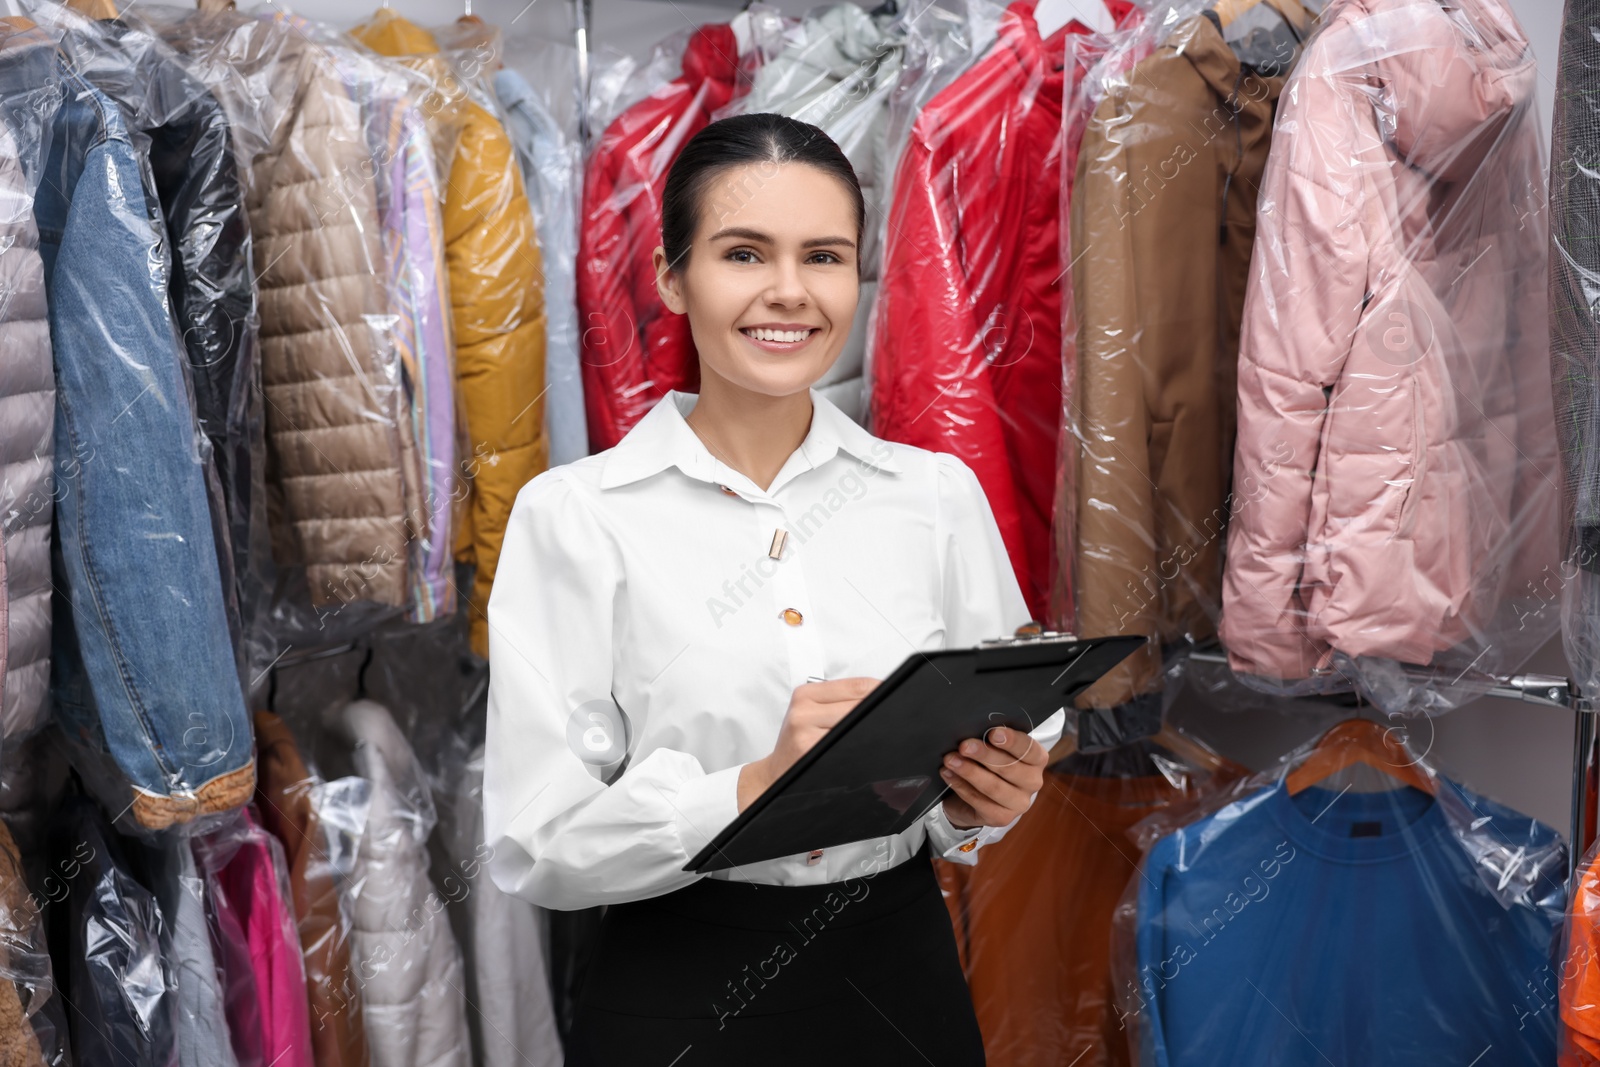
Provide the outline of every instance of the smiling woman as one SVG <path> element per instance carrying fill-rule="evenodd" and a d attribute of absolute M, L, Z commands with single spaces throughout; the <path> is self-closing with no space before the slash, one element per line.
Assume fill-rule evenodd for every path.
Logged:
<path fill-rule="evenodd" d="M 518 495 L 490 608 L 491 672 L 484 792 L 486 837 L 498 886 L 549 908 L 607 907 L 566 1050 L 568 1067 L 653 1064 L 808 1065 L 817 1061 L 819 1034 L 849 1062 L 982 1064 L 983 1047 L 930 855 L 969 865 L 1029 808 L 1064 717 L 1058 713 L 1030 735 L 998 730 L 945 756 L 946 797 L 903 832 L 701 875 L 685 871 L 688 861 L 909 655 L 1011 634 L 1029 615 L 979 481 L 958 458 L 876 439 L 813 388 L 840 356 L 858 307 L 864 203 L 852 166 L 821 129 L 781 116 L 755 113 L 714 122 L 687 143 L 666 180 L 661 246 L 653 250 L 658 292 L 668 311 L 687 318 L 700 361 L 700 394 L 670 392 L 613 448 L 542 474 Z"/>

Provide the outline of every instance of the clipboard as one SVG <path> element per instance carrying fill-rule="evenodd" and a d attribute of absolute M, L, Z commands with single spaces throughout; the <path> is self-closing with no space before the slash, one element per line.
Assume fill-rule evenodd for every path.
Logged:
<path fill-rule="evenodd" d="M 999 725 L 1029 733 L 1149 640 L 1142 636 L 1115 636 L 1087 639 L 1047 631 L 980 643 L 976 648 L 939 650 L 911 655 L 684 866 L 685 871 L 704 873 L 904 832 L 941 799 L 949 788 L 938 774 L 945 753 Z"/>

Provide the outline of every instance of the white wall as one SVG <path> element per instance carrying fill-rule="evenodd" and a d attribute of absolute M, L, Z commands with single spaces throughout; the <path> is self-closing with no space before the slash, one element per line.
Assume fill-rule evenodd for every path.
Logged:
<path fill-rule="evenodd" d="M 1430 756 L 1464 783 L 1563 830 L 1569 823 L 1573 721 L 1569 713 L 1489 698 L 1436 720 Z M 1338 712 L 1313 715 L 1231 710 L 1200 699 L 1185 698 L 1175 710 L 1175 718 L 1226 753 L 1250 765 L 1261 766 L 1339 719 Z M 592 45 L 646 58 L 655 40 L 705 22 L 725 20 L 738 4 L 689 3 L 682 0 L 593 0 Z M 574 26 L 572 0 L 473 0 L 474 12 L 505 29 L 512 50 L 537 39 L 570 41 Z M 1562 0 L 1511 0 L 1541 64 L 1540 105 L 1548 131 Z M 371 14 L 370 0 L 327 0 L 314 6 L 303 1 L 302 13 L 342 25 L 352 25 Z M 402 14 L 429 25 L 442 23 L 462 13 L 461 6 L 441 0 L 391 0 Z M 1553 641 L 1528 664 L 1526 669 L 1565 676 L 1566 666 L 1558 641 Z M 812 0 L 778 0 L 778 8 L 797 15 L 812 7 Z M 1425 724 L 1413 736 L 1428 744 Z"/>

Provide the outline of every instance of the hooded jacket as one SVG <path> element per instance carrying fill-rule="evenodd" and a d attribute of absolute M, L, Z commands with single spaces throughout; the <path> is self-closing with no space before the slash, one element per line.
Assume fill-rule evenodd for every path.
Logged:
<path fill-rule="evenodd" d="M 467 1067 L 471 1054 L 464 997 L 465 979 L 461 953 L 444 907 L 430 883 L 427 841 L 437 818 L 423 770 L 388 709 L 372 701 L 359 700 L 337 713 L 336 729 L 354 746 L 352 758 L 356 773 L 372 783 L 371 802 L 351 877 L 354 896 L 353 956 L 362 980 L 363 1014 L 374 1067 Z"/>
<path fill-rule="evenodd" d="M 668 170 L 684 144 L 711 121 L 711 115 L 742 91 L 735 33 L 728 24 L 712 24 L 697 29 L 685 49 L 680 76 L 626 110 L 608 126 L 595 145 L 585 167 L 578 262 L 577 297 L 590 447 L 594 453 L 613 447 L 668 391 L 698 392 L 699 366 L 686 316 L 673 314 L 660 302 L 651 255 L 661 241 L 662 201 Z"/>
<path fill-rule="evenodd" d="M 50 542 L 53 507 L 53 444 L 55 391 L 43 269 L 33 211 L 33 197 L 21 159 L 38 153 L 41 131 L 32 125 L 12 130 L 7 122 L 44 114 L 45 100 L 6 100 L 0 127 L 0 294 L 0 349 L 6 356 L 0 363 L 0 535 L 5 538 L 8 564 L 3 596 L 10 606 L 3 640 L 8 656 L 0 714 L 0 741 L 19 738 L 43 726 L 48 713 L 49 657 L 51 621 Z M 0 57 L 13 48 L 38 46 L 38 34 L 25 34 L 14 20 L 0 20 Z M 51 91 L 49 85 L 39 85 L 40 97 Z"/>
<path fill-rule="evenodd" d="M 473 452 L 465 464 L 472 479 L 468 505 L 456 539 L 456 559 L 476 566 L 470 602 L 472 644 L 478 655 L 488 656 L 486 608 L 511 507 L 520 487 L 548 466 L 548 442 L 544 433 L 545 325 L 540 254 L 534 222 L 510 140 L 499 120 L 470 96 L 441 56 L 432 34 L 383 7 L 371 22 L 351 32 L 355 38 L 380 54 L 403 59 L 431 76 L 459 111 L 460 131 L 445 187 L 443 222 L 455 342 L 457 384 Z"/>
<path fill-rule="evenodd" d="M 1332 11 L 1285 88 L 1274 149 L 1265 175 L 1239 359 L 1235 508 L 1229 533 L 1222 633 L 1235 671 L 1294 680 L 1331 664 L 1334 653 L 1428 664 L 1438 652 L 1460 645 L 1481 670 L 1496 670 L 1489 649 L 1520 628 L 1506 593 L 1555 557 L 1555 445 L 1547 366 L 1544 237 L 1526 219 L 1543 217 L 1542 167 L 1534 107 L 1535 61 L 1513 16 L 1501 0 L 1463 0 L 1447 9 L 1434 0 L 1348 0 Z"/>
<path fill-rule="evenodd" d="M 1287 53 L 1274 76 L 1244 68 L 1212 18 L 1196 15 L 1172 30 L 1162 45 L 1126 73 L 1113 75 L 1082 136 L 1071 206 L 1072 283 L 1076 338 L 1076 382 L 1071 404 L 1077 449 L 1075 559 L 1076 627 L 1083 635 L 1144 634 L 1153 640 L 1082 695 L 1081 706 L 1112 707 L 1160 686 L 1161 642 L 1210 638 L 1219 609 L 1227 494 L 1233 454 L 1234 379 L 1239 329 L 1256 223 L 1256 191 L 1267 163 L 1274 111 L 1293 52 Z"/>
<path fill-rule="evenodd" d="M 862 188 L 870 222 L 883 210 L 882 191 L 887 182 L 888 101 L 901 75 L 906 39 L 890 17 L 873 18 L 858 3 L 844 2 L 816 10 L 785 38 L 786 47 L 754 73 L 750 91 L 718 114 L 776 112 L 819 127 L 838 143 L 851 163 Z M 857 421 L 865 419 L 863 371 L 868 327 L 878 287 L 879 269 L 876 226 L 867 227 L 861 251 L 861 290 L 855 326 L 835 362 L 816 388 Z"/>
<path fill-rule="evenodd" d="M 1088 31 L 1073 21 L 1042 41 L 1033 18 L 1035 0 L 1016 0 L 1001 17 L 998 38 L 986 55 L 930 101 L 918 118 L 895 175 L 872 348 L 871 415 L 873 433 L 883 438 L 956 455 L 978 474 L 1033 617 L 1044 619 L 1050 574 L 1050 535 L 1058 429 L 1062 418 L 1060 210 L 1061 127 L 1066 35 Z"/>

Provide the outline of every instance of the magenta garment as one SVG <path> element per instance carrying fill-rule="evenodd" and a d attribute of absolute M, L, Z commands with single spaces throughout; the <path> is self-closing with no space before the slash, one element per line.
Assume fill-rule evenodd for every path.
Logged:
<path fill-rule="evenodd" d="M 240 1067 L 314 1067 L 301 947 L 287 889 L 287 867 L 278 842 L 258 824 L 249 809 L 242 810 L 235 825 L 195 840 L 196 858 L 206 879 L 207 909 L 226 995 L 225 1011 Z"/>

